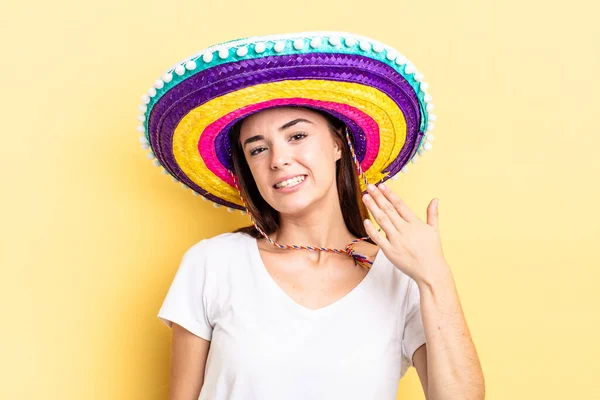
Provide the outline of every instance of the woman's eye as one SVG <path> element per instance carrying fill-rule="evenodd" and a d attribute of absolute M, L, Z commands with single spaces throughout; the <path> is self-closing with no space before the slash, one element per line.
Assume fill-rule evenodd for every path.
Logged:
<path fill-rule="evenodd" d="M 305 133 L 297 133 L 291 136 L 291 140 L 296 141 L 298 141 L 302 139 L 308 135 Z M 254 149 L 249 152 L 250 156 L 253 156 L 261 153 L 262 151 L 267 149 L 264 147 L 260 147 L 255 149 Z"/>
<path fill-rule="evenodd" d="M 307 136 L 305 133 L 297 133 L 292 136 L 292 138 L 297 138 L 297 137 L 300 139 L 296 139 L 294 140 L 299 140 Z"/>
<path fill-rule="evenodd" d="M 259 149 L 260 150 L 264 150 L 264 148 L 258 148 L 254 149 L 250 151 L 250 155 L 253 156 L 260 153 Z"/>

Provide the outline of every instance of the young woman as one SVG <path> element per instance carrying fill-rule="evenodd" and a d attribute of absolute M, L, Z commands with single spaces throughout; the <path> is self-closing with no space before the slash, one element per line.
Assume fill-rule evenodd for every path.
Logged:
<path fill-rule="evenodd" d="M 346 34 L 343 50 L 338 34 L 307 33 L 291 36 L 251 38 L 215 46 L 176 67 L 164 77 L 144 99 L 142 128 L 159 166 L 206 199 L 248 213 L 253 225 L 197 242 L 185 254 L 157 317 L 173 329 L 170 399 L 395 399 L 399 380 L 414 365 L 428 399 L 483 398 L 483 375 L 462 312 L 449 267 L 441 250 L 436 199 L 428 205 L 426 222 L 421 221 L 383 182 L 422 152 L 423 136 L 427 131 L 428 107 L 424 91 L 408 93 L 417 80 L 406 78 L 407 65 L 399 73 L 389 48 L 381 61 L 381 43 Z M 367 209 L 381 229 L 373 227 Z M 197 73 L 198 61 L 205 63 Z"/>

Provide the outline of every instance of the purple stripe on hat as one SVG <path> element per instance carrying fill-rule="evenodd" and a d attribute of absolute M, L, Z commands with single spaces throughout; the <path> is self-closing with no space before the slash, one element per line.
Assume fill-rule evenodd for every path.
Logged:
<path fill-rule="evenodd" d="M 305 55 L 273 56 L 225 64 L 202 71 L 192 76 L 164 94 L 151 110 L 149 122 L 149 137 L 156 155 L 170 172 L 193 189 L 198 186 L 186 177 L 175 162 L 172 152 L 172 139 L 174 131 L 180 120 L 190 111 L 215 97 L 257 84 L 293 79 L 320 79 L 359 83 L 374 87 L 385 93 L 397 103 L 404 113 L 407 124 L 407 140 L 398 158 L 386 170 L 396 170 L 407 161 L 414 151 L 421 117 L 417 97 L 412 88 L 400 74 L 389 66 L 371 58 L 356 55 L 321 53 L 303 54 Z M 357 151 L 361 150 L 360 157 L 364 157 L 364 133 L 353 130 L 358 135 L 356 143 Z M 219 159 L 229 157 L 229 143 L 221 138 Z"/>

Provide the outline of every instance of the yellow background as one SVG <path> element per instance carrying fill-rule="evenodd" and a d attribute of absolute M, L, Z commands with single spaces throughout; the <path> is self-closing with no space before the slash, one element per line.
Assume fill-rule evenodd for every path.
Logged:
<path fill-rule="evenodd" d="M 433 149 L 391 186 L 424 218 L 428 201 L 440 197 L 440 221 L 444 248 L 485 373 L 488 399 L 600 399 L 597 377 L 599 370 L 600 276 L 598 123 L 600 52 L 599 5 L 579 0 L 560 2 L 510 0 L 500 1 L 257 1 L 106 1 L 92 2 L 57 0 L 50 2 L 4 1 L 0 11 L 2 143 L 1 167 L 2 275 L 0 291 L 2 316 L 0 399 L 167 399 L 171 331 L 155 317 L 185 250 L 198 241 L 249 223 L 247 217 L 216 209 L 162 175 L 141 150 L 135 127 L 141 96 L 168 67 L 208 45 L 244 36 L 307 30 L 342 30 L 370 36 L 400 49 L 426 76 L 438 115 Z M 424 399 L 414 368 L 399 385 L 399 399 Z"/>

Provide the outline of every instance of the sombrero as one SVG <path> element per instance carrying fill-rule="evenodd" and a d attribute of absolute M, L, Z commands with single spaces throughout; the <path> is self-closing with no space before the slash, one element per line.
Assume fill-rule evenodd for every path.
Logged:
<path fill-rule="evenodd" d="M 377 184 L 406 171 L 408 162 L 414 163 L 432 146 L 435 115 L 430 113 L 434 107 L 427 91 L 428 85 L 412 63 L 397 50 L 370 38 L 342 32 L 305 32 L 299 33 L 254 37 L 225 42 L 205 49 L 169 68 L 142 97 L 137 129 L 142 135 L 140 141 L 153 163 L 185 188 L 219 206 L 245 211 L 244 204 L 235 185 L 228 132 L 237 121 L 251 114 L 267 108 L 289 105 L 310 107 L 328 112 L 346 124 L 353 143 L 355 158 L 368 181 Z M 365 192 L 365 181 L 361 181 L 361 189 Z"/>

